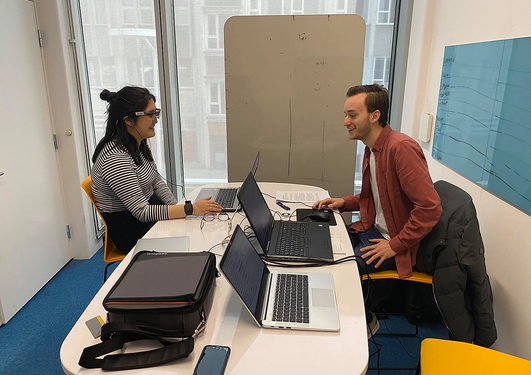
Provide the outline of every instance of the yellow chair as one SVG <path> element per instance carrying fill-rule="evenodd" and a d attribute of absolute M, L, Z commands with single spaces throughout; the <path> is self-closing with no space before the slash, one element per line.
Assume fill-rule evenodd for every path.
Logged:
<path fill-rule="evenodd" d="M 407 281 L 411 281 L 428 284 L 432 284 L 432 276 L 428 274 L 416 271 L 413 271 L 412 277 L 406 278 L 401 280 Z M 399 279 L 398 271 L 383 271 L 370 274 L 370 278 L 374 280 L 383 279 Z M 364 281 L 368 279 L 367 275 L 363 275 L 362 278 Z"/>
<path fill-rule="evenodd" d="M 432 275 L 416 271 L 413 271 L 411 277 L 403 279 L 400 279 L 397 271 L 393 270 L 377 272 L 369 274 L 371 280 L 394 279 L 399 279 L 401 280 L 427 284 L 432 284 Z M 418 326 L 419 325 L 415 324 L 415 334 L 390 334 L 382 333 L 377 335 L 388 336 L 398 336 L 413 337 L 418 334 Z M 369 278 L 366 274 L 362 275 L 362 280 L 365 281 L 369 279 Z"/>
<path fill-rule="evenodd" d="M 394 279 L 398 279 L 406 281 L 409 281 L 426 284 L 432 284 L 432 276 L 428 274 L 416 271 L 413 271 L 411 276 L 408 278 L 400 279 L 397 270 L 389 270 L 387 271 L 383 271 L 372 273 L 367 276 L 366 274 L 362 275 L 362 280 L 365 281 L 369 279 L 373 280 Z M 416 337 L 418 334 L 418 325 L 419 324 L 415 323 L 415 333 L 377 333 L 374 335 L 381 336 L 404 337 Z M 383 368 L 379 366 L 374 368 L 370 367 L 369 370 L 388 371 L 407 370 L 412 371 L 416 369 L 418 375 L 418 365 L 416 368 L 398 367 L 385 367 Z"/>
<path fill-rule="evenodd" d="M 105 239 L 104 256 L 104 260 L 107 264 L 104 271 L 104 282 L 106 281 L 108 268 L 111 264 L 124 259 L 125 254 L 120 251 L 114 244 L 109 234 L 107 226 L 103 217 L 99 211 L 94 201 L 93 196 L 91 190 L 91 177 L 90 175 L 82 181 L 81 186 L 91 201 L 94 207 L 100 216 L 105 226 Z"/>
<path fill-rule="evenodd" d="M 486 348 L 471 344 L 462 342 L 437 339 L 426 339 L 422 341 L 420 359 L 422 375 L 476 375 L 523 374 L 531 374 L 531 361 Z"/>

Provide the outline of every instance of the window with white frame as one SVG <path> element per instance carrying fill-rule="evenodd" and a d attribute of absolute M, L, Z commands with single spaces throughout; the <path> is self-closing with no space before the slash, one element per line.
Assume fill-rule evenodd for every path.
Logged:
<path fill-rule="evenodd" d="M 260 0 L 249 0 L 249 15 L 260 15 L 261 13 L 262 1 Z"/>
<path fill-rule="evenodd" d="M 177 45 L 179 46 L 178 65 L 180 65 L 180 60 L 184 58 L 188 59 L 192 57 L 192 29 L 191 22 L 192 20 L 190 4 L 189 0 L 178 0 L 175 4 L 175 29 L 177 41 Z"/>
<path fill-rule="evenodd" d="M 92 153 L 96 144 L 105 133 L 105 118 L 106 104 L 98 97 L 102 89 L 117 91 L 126 85 L 135 85 L 147 87 L 160 101 L 157 47 L 154 30 L 146 33 L 146 29 L 154 29 L 154 0 L 79 0 L 79 21 L 83 32 L 80 41 L 85 45 L 86 71 L 89 86 L 86 93 L 82 93 L 85 101 L 91 104 L 86 108 L 91 108 L 92 114 L 88 118 L 94 120 L 87 124 L 87 149 Z M 160 131 L 156 140 L 152 142 L 152 152 L 160 172 L 164 177 L 165 173 L 164 150 L 160 144 L 165 136 Z M 84 20 L 93 15 L 91 24 L 87 24 Z M 79 71 L 84 72 L 84 65 Z"/>
<path fill-rule="evenodd" d="M 226 14 L 207 14 L 207 49 L 224 49 L 224 40 L 223 31 L 224 25 L 226 21 L 230 16 Z"/>
<path fill-rule="evenodd" d="M 365 21 L 368 25 L 370 19 L 369 16 L 369 10 L 370 0 L 357 0 L 355 4 L 355 13 L 361 16 Z"/>
<path fill-rule="evenodd" d="M 335 9 L 335 13 L 338 14 L 346 14 L 347 12 L 348 4 L 348 0 L 336 0 Z"/>
<path fill-rule="evenodd" d="M 390 57 L 375 57 L 373 67 L 373 82 L 384 86 L 384 87 L 388 88 L 389 84 Z"/>
<path fill-rule="evenodd" d="M 194 101 L 194 90 L 192 89 L 184 88 L 180 90 L 179 100 L 180 112 L 180 116 L 182 122 L 184 118 L 196 117 L 197 113 L 196 108 Z M 181 122 L 181 128 L 185 128 L 185 127 Z"/>
<path fill-rule="evenodd" d="M 115 62 L 113 57 L 105 56 L 91 56 L 87 58 L 87 68 L 89 77 L 91 84 L 99 88 L 103 88 L 105 86 L 111 87 L 115 87 L 117 82 Z"/>
<path fill-rule="evenodd" d="M 99 58 L 94 56 L 87 56 L 87 61 L 86 59 L 88 77 L 92 85 L 96 86 L 100 86 L 102 85 L 101 80 L 101 76 L 99 64 Z"/>
<path fill-rule="evenodd" d="M 281 0 L 281 14 L 286 15 L 300 15 L 304 14 L 304 4 L 305 0 Z"/>
<path fill-rule="evenodd" d="M 395 0 L 378 0 L 377 24 L 394 24 L 395 4 Z"/>
<path fill-rule="evenodd" d="M 291 2 L 291 14 L 296 15 L 300 15 L 304 14 L 304 0 L 290 0 Z"/>
<path fill-rule="evenodd" d="M 209 104 L 209 115 L 225 115 L 225 108 L 226 110 L 225 101 L 225 86 L 224 82 L 210 82 L 208 86 Z"/>
<path fill-rule="evenodd" d="M 122 0 L 122 16 L 123 24 L 135 24 L 136 16 L 135 17 L 134 4 L 134 0 Z"/>
<path fill-rule="evenodd" d="M 107 10 L 106 5 L 107 7 L 105 0 L 96 0 L 95 14 L 96 24 L 107 24 Z"/>
<path fill-rule="evenodd" d="M 128 78 L 129 79 L 133 82 L 137 82 L 139 86 L 143 85 L 142 78 L 141 73 L 140 75 L 141 69 L 141 65 L 140 58 L 138 57 L 131 57 L 127 59 L 126 66 L 126 74 Z"/>
<path fill-rule="evenodd" d="M 96 7 L 92 7 L 91 9 L 83 14 L 83 26 L 86 27 L 92 25 L 95 21 L 92 19 L 96 16 L 94 15 L 96 11 L 95 9 L 92 9 Z M 79 0 L 80 7 L 89 7 L 87 3 L 91 0 Z M 93 0 L 95 2 L 99 0 Z"/>
<path fill-rule="evenodd" d="M 194 78 L 193 69 L 194 68 L 192 59 L 188 58 L 178 58 L 178 83 L 180 87 L 193 87 Z"/>
<path fill-rule="evenodd" d="M 197 129 L 196 119 L 193 117 L 184 117 L 182 118 L 181 119 L 181 126 L 183 130 L 192 131 L 196 131 Z"/>
<path fill-rule="evenodd" d="M 178 78 L 176 85 L 182 130 L 186 130 L 176 142 L 186 145 L 175 164 L 184 164 L 184 181 L 188 192 L 196 186 L 211 182 L 224 182 L 227 177 L 226 164 L 212 161 L 226 160 L 221 154 L 224 149 L 214 145 L 226 145 L 225 123 L 224 49 L 223 30 L 225 21 L 232 15 L 275 15 L 279 14 L 296 15 L 307 13 L 323 14 L 338 13 L 355 13 L 372 22 L 382 24 L 393 24 L 396 0 L 282 0 L 80 0 L 71 0 L 80 4 L 82 16 L 79 20 L 84 26 L 85 46 L 96 139 L 100 138 L 104 129 L 105 103 L 98 98 L 102 88 L 116 90 L 127 84 L 147 86 L 160 101 L 158 62 L 157 47 L 154 22 L 155 18 L 155 2 L 160 6 L 173 5 L 173 18 L 175 22 L 175 44 L 177 51 Z M 367 55 L 362 84 L 377 82 L 388 86 L 390 58 L 378 56 L 391 56 L 393 27 L 367 28 Z M 165 135 L 160 131 L 152 145 L 159 169 L 164 174 L 164 148 L 156 145 Z M 153 48 L 147 48 L 146 39 Z M 375 55 L 375 43 L 379 52 Z"/>
<path fill-rule="evenodd" d="M 152 26 L 154 25 L 153 12 L 153 1 L 151 0 L 140 0 L 139 8 L 140 14 L 140 24 L 144 26 Z"/>
<path fill-rule="evenodd" d="M 102 56 L 103 57 L 99 57 L 100 69 L 101 76 L 102 82 L 110 87 L 116 87 L 117 83 L 116 68 L 116 62 L 114 57 L 110 56 L 106 57 Z"/>

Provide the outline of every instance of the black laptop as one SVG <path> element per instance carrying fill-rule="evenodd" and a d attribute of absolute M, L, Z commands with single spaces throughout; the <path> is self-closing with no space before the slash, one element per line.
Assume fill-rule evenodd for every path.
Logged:
<path fill-rule="evenodd" d="M 329 224 L 314 222 L 275 221 L 265 200 L 252 174 L 250 173 L 238 192 L 238 199 L 257 238 L 267 259 L 302 261 L 327 261 L 331 262 L 334 260 L 330 235 Z"/>

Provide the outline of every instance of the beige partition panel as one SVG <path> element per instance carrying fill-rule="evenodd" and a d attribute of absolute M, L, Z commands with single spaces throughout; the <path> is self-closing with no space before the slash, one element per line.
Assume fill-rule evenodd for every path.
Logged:
<path fill-rule="evenodd" d="M 260 165 L 257 175 L 257 181 L 298 183 L 319 186 L 329 190 L 332 197 L 353 194 L 356 142 L 349 140 L 347 131 L 343 125 L 343 109 L 346 91 L 350 86 L 361 84 L 364 55 L 365 23 L 358 15 L 302 15 L 298 16 L 240 16 L 230 18 L 225 25 L 225 53 L 228 155 L 228 181 L 243 181 L 249 172 L 257 152 L 261 151 Z"/>

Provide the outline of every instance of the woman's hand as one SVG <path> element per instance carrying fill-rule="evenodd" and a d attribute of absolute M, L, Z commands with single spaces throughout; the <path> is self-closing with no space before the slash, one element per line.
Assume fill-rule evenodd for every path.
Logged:
<path fill-rule="evenodd" d="M 202 216 L 207 212 L 218 212 L 222 211 L 222 207 L 216 202 L 211 200 L 211 197 L 207 197 L 209 198 L 202 199 L 198 201 L 193 204 L 193 215 L 196 216 Z"/>

